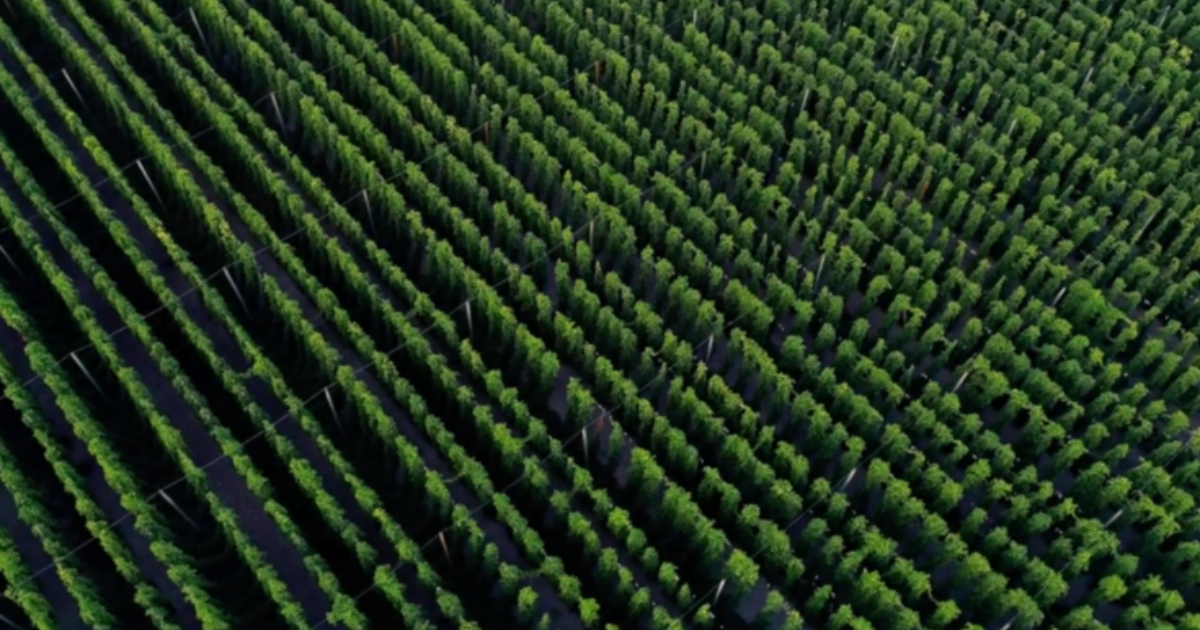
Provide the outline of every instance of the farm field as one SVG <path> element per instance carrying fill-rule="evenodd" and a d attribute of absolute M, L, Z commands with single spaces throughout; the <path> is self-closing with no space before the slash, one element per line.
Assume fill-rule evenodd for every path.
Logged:
<path fill-rule="evenodd" d="M 687 630 L 1034 630 L 1200 630 L 1200 154 L 1200 2 L 936 0 L 588 0 L 5 0 L 0 7 L 0 625 L 20 630 Z"/>

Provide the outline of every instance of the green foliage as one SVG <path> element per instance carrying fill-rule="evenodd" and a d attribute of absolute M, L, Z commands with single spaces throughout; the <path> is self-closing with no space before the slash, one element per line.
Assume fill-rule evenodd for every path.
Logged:
<path fill-rule="evenodd" d="M 761 582 L 768 601 L 757 621 L 789 628 L 1095 627 L 1093 606 L 1117 609 L 1118 626 L 1195 626 L 1183 598 L 1195 579 L 1193 435 L 1200 369 L 1190 365 L 1197 262 L 1191 54 L 1195 19 L 1186 11 L 1079 5 L 1039 9 L 812 5 L 523 2 L 368 0 L 349 9 L 325 0 L 201 1 L 178 23 L 176 2 L 63 3 L 54 8 L 14 2 L 0 81 L 14 114 L 0 124 L 0 158 L 10 182 L 0 197 L 0 336 L 0 376 L 23 433 L 0 434 L 0 476 L 28 536 L 59 562 L 54 571 L 88 627 L 121 627 L 132 610 L 164 629 L 177 627 L 177 600 L 208 629 L 246 625 L 232 611 L 255 610 L 298 629 L 312 624 L 480 627 L 460 596 L 495 598 L 502 625 L 606 627 L 715 627 Z M 0 574 L 32 627 L 57 627 L 63 614 L 29 585 L 28 552 L 0 532 Z M 79 459 L 94 461 L 150 553 L 114 532 Z M 213 529 L 196 535 L 149 495 L 164 474 L 186 484 L 189 510 Z M 116 571 L 71 558 L 78 533 L 58 534 L 60 518 L 93 534 Z M 249 609 L 211 579 L 212 555 L 237 568 L 237 584 L 264 595 Z M 55 472 L 44 484 L 4 453 L 35 443 Z M 391 607 L 364 606 L 341 585 L 370 582 Z M 66 361 L 83 342 L 100 387 Z M 1077 580 L 1092 586 L 1086 606 L 1061 605 Z M 109 601 L 108 578 L 120 578 L 133 603 Z M 145 561 L 161 564 L 166 579 L 142 576 Z M 948 580 L 934 580 L 929 562 L 953 568 Z M 130 455 L 148 444 L 162 457 Z"/>

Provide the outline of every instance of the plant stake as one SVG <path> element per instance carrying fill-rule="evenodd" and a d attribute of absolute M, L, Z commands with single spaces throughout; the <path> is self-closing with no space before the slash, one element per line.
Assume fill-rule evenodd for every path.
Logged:
<path fill-rule="evenodd" d="M 25 277 L 23 273 L 15 263 L 15 262 L 4 247 L 0 244 L 0 252 L 21 278 L 24 279 Z"/>
<path fill-rule="evenodd" d="M 448 549 L 448 545 L 444 536 L 444 531 L 439 531 L 438 536 L 440 542 L 445 556 L 447 560 L 447 562 L 453 565 Z"/>
<path fill-rule="evenodd" d="M 136 163 L 155 196 L 161 206 L 165 208 L 165 204 L 155 185 L 151 179 L 140 158 L 135 161 Z"/>
<path fill-rule="evenodd" d="M 84 107 L 86 111 L 90 111 L 90 109 L 73 81 L 67 71 L 65 67 L 61 71 L 63 75 L 79 100 Z"/>
<path fill-rule="evenodd" d="M 229 271 L 228 266 L 221 269 L 223 273 L 234 292 L 244 310 L 247 315 L 250 315 L 248 307 L 238 287 L 234 281 Z"/>
<path fill-rule="evenodd" d="M 272 102 L 279 126 L 281 131 L 284 135 L 285 141 L 288 141 L 288 133 L 282 116 L 281 109 L 278 103 L 275 93 L 271 92 L 269 96 Z"/>
<path fill-rule="evenodd" d="M 205 35 L 199 23 L 193 8 L 189 8 L 189 13 L 194 26 L 197 31 L 199 36 L 206 51 L 206 53 L 210 61 L 214 61 L 213 56 Z"/>
<path fill-rule="evenodd" d="M 469 299 L 465 302 L 466 314 L 468 323 L 469 331 L 469 338 L 473 339 L 473 320 L 471 308 L 471 299 Z"/>
<path fill-rule="evenodd" d="M 953 389 L 951 393 L 956 393 L 960 388 L 971 373 L 971 370 L 967 370 L 960 378 Z"/>
<path fill-rule="evenodd" d="M 176 504 L 174 500 L 167 495 L 165 489 L 160 489 L 157 494 L 162 497 L 165 501 L 179 513 L 181 517 L 187 521 L 190 525 L 198 531 L 202 529 Z"/>
<path fill-rule="evenodd" d="M 371 227 L 372 234 L 375 235 L 377 231 L 374 220 L 373 211 L 369 198 L 367 189 L 362 189 L 362 195 L 367 211 L 368 220 Z"/>
<path fill-rule="evenodd" d="M 82 362 L 74 351 L 71 351 L 70 356 L 100 394 L 107 401 L 107 396 L 96 380 L 86 366 Z"/>
<path fill-rule="evenodd" d="M 344 433 L 344 427 L 341 421 L 340 416 L 335 406 L 329 387 L 326 387 L 323 391 L 329 407 L 337 424 L 340 432 Z"/>

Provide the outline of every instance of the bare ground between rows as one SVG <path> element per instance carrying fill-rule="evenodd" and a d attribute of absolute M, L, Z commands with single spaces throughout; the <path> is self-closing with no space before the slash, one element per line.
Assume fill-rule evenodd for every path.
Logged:
<path fill-rule="evenodd" d="M 309 437 L 298 429 L 293 422 L 286 422 L 286 407 L 270 391 L 264 382 L 256 378 L 248 381 L 248 386 L 259 401 L 270 414 L 279 421 L 278 427 L 281 434 L 292 441 L 310 460 L 321 479 L 322 483 L 339 501 L 348 512 L 347 516 L 358 525 L 377 545 L 389 559 L 395 557 L 395 550 L 388 545 L 381 543 L 381 537 L 373 527 L 357 502 L 350 500 L 351 492 L 342 479 L 333 473 L 331 465 L 320 453 Z M 278 280 L 285 291 L 295 299 L 301 294 L 272 259 L 266 257 L 260 268 Z M 218 203 L 236 233 L 244 240 L 254 242 L 245 226 L 222 203 Z M 301 299 L 300 304 L 304 305 L 306 314 L 321 330 L 324 324 L 311 305 Z M 412 438 L 411 422 L 402 422 L 401 425 Z M 201 179 L 204 188 L 212 199 L 211 187 Z M 432 451 L 426 443 L 424 448 L 427 459 Z M 407 418 L 402 414 L 392 413 L 393 417 Z M 189 167 L 189 171 L 195 172 L 195 167 Z M 426 600 L 426 607 L 433 606 Z"/>
<path fill-rule="evenodd" d="M 629 569 L 634 576 L 636 584 L 649 586 L 653 603 L 676 617 L 681 611 L 671 598 L 667 596 L 660 581 L 646 571 L 641 562 L 633 558 L 624 544 L 619 543 L 606 525 L 596 529 L 603 546 L 616 549 L 621 564 Z M 581 378 L 581 374 L 572 366 L 568 364 L 561 368 L 554 390 L 547 396 L 546 405 L 555 414 L 551 421 L 565 428 L 567 423 L 567 383 L 573 378 Z M 617 484 L 623 488 L 628 477 L 629 458 L 623 453 L 612 477 Z M 608 439 L 608 435 L 601 430 L 594 432 L 598 443 Z M 595 522 L 598 518 L 593 510 L 580 510 Z M 583 468 L 593 475 L 597 474 L 596 470 L 585 462 Z M 558 475 L 551 475 L 552 482 L 558 482 Z M 564 483 L 561 488 L 556 485 L 556 489 L 567 490 Z M 632 506 L 632 510 L 639 510 L 639 506 Z M 575 456 L 567 454 L 573 461 Z"/>
<path fill-rule="evenodd" d="M 13 496 L 5 486 L 0 485 L 0 528 L 6 531 L 16 546 L 19 554 L 32 574 L 54 564 L 54 559 L 47 554 L 40 539 L 34 533 L 26 522 L 19 518 Z M 55 620 L 62 625 L 63 630 L 88 630 L 81 618 L 77 602 L 67 590 L 57 571 L 44 571 L 34 579 L 36 590 L 43 595 L 53 611 Z M 0 339 L 11 335 L 12 331 L 5 328 L 0 334 Z"/>
<path fill-rule="evenodd" d="M 325 220 L 325 224 L 329 233 L 335 238 L 344 251 L 348 252 L 351 257 L 380 291 L 380 296 L 394 307 L 398 307 L 402 302 L 396 299 L 393 291 L 388 284 L 381 281 L 379 272 L 374 265 L 365 263 L 363 257 L 355 248 L 349 247 L 344 236 L 332 228 L 331 221 Z M 654 585 L 655 597 L 662 605 L 667 606 L 666 601 L 658 584 L 651 580 L 646 580 L 640 565 L 628 562 L 627 566 L 633 567 L 640 583 L 649 583 Z M 449 357 L 454 356 L 440 339 L 428 338 L 431 348 L 436 352 Z M 614 542 L 611 535 L 605 528 L 599 532 L 607 544 L 620 549 Z M 550 476 L 557 490 L 565 490 L 566 486 L 556 473 Z M 553 286 L 553 274 L 547 274 L 549 278 L 548 283 Z M 628 555 L 622 548 L 621 555 L 628 561 Z"/>
<path fill-rule="evenodd" d="M 300 306 L 302 313 L 342 358 L 344 363 L 356 370 L 358 377 L 382 405 L 388 416 L 396 420 L 398 429 L 407 440 L 416 445 L 429 467 L 448 479 L 455 476 L 448 465 L 407 413 L 396 404 L 387 389 L 367 367 L 369 363 L 343 341 L 338 331 L 329 325 L 316 307 L 307 296 L 282 269 L 273 258 L 264 256 L 259 260 L 262 271 L 276 280 L 283 291 Z M 496 544 L 504 560 L 518 566 L 525 565 L 524 560 L 508 533 L 492 518 L 477 512 L 472 516 Z M 552 607 L 557 609 L 561 619 L 569 619 L 573 616 L 542 577 L 534 581 L 541 599 L 553 602 Z M 450 485 L 451 494 L 457 502 L 473 510 L 479 506 L 479 501 L 461 484 Z M 237 236 L 256 247 L 261 246 L 240 219 L 227 211 L 226 218 Z M 291 177 L 280 173 L 280 177 L 285 181 L 293 193 L 303 198 Z M 326 479 L 334 477 L 328 470 L 321 476 Z"/>
<path fill-rule="evenodd" d="M 396 406 L 375 376 L 365 369 L 367 363 L 340 340 L 335 330 L 330 330 L 318 311 L 301 293 L 286 275 L 280 285 L 301 307 L 308 318 L 319 331 L 323 332 L 342 357 L 354 358 L 350 363 L 357 370 L 361 370 L 360 377 L 393 418 L 401 419 L 399 426 L 406 437 L 418 445 L 426 461 L 435 461 L 434 469 L 448 478 L 448 468 L 426 440 L 417 435 L 410 417 Z M 476 514 L 475 517 L 496 542 L 505 560 L 514 564 L 522 564 L 522 557 L 510 538 L 499 525 L 489 518 Z M 551 607 L 556 609 L 560 621 L 577 621 L 569 610 L 548 586 L 543 578 L 534 581 L 540 597 L 551 602 Z M 455 483 L 451 488 L 452 495 L 459 494 L 467 496 L 466 489 Z M 290 189 L 296 194 L 301 196 L 295 183 L 289 176 L 283 175 Z M 463 496 L 458 496 L 456 500 L 471 507 L 474 501 L 463 501 Z M 282 274 L 266 270 L 279 281 Z M 345 247 L 344 241 L 339 237 L 339 241 L 348 253 L 354 250 Z M 370 271 L 372 267 L 366 266 L 366 270 Z"/>
<path fill-rule="evenodd" d="M 381 280 L 380 274 L 373 264 L 368 264 L 354 248 L 349 247 L 344 235 L 334 230 L 329 220 L 323 221 L 328 229 L 328 233 L 350 257 L 378 290 L 380 298 L 386 301 L 406 318 L 412 315 L 401 310 L 399 305 L 404 303 L 389 285 Z M 521 558 L 520 553 L 498 524 L 492 524 L 484 528 L 496 542 L 508 561 L 517 564 L 507 556 L 512 553 L 512 558 Z M 543 580 L 538 580 L 539 597 L 553 602 L 560 620 L 573 620 L 573 615 Z M 431 350 L 450 359 L 453 364 L 458 364 L 457 354 L 450 351 L 449 347 L 440 339 L 426 335 Z M 488 404 L 489 398 L 460 374 L 460 382 L 473 390 L 480 405 Z M 561 481 L 551 474 L 552 482 L 564 487 Z M 504 417 L 503 411 L 493 405 L 493 409 L 499 416 Z M 380 348 L 385 354 L 400 348 Z M 402 417 L 407 421 L 412 422 L 405 413 Z M 504 536 L 497 541 L 496 535 Z M 445 475 L 446 471 L 438 471 Z M 535 518 L 530 522 L 538 522 Z M 452 490 L 458 487 L 457 483 Z"/>
<path fill-rule="evenodd" d="M 43 568 L 51 565 L 55 562 L 46 552 L 38 538 L 24 521 L 19 519 L 13 498 L 7 489 L 0 486 L 0 525 L 9 532 L 20 554 L 35 573 Z M 37 576 L 36 581 L 55 613 L 55 617 L 69 629 L 84 629 L 77 604 L 65 587 L 57 571 L 47 571 Z M 26 344 L 15 331 L 0 321 L 0 348 L 6 348 L 18 353 Z M 0 190 L 15 203 L 22 199 L 18 189 L 7 172 L 0 171 Z M 16 417 L 8 421 L 17 422 Z M 22 375 L 22 379 L 32 378 Z"/>
<path fill-rule="evenodd" d="M 291 440 L 305 453 L 318 469 L 326 489 L 342 499 L 343 506 L 349 508 L 348 514 L 361 524 L 366 524 L 367 517 L 356 503 L 348 500 L 350 493 L 349 489 L 340 478 L 332 473 L 332 469 L 310 438 L 291 423 L 280 423 L 280 432 Z M 282 404 L 277 398 L 264 396 L 265 385 L 256 380 L 251 382 L 251 388 L 257 392 L 272 411 L 279 411 L 272 417 L 282 417 L 284 413 Z M 197 178 L 206 194 L 223 209 L 227 217 L 231 214 L 214 195 L 210 184 L 201 178 Z M 298 294 L 298 289 L 288 283 L 285 289 L 294 299 Z M 148 231 L 138 225 L 142 234 L 140 239 L 143 243 L 149 240 Z M 316 323 L 319 329 L 325 326 L 318 317 L 313 319 L 310 311 L 310 319 Z M 277 268 L 267 272 L 278 279 L 282 274 Z M 187 164 L 186 156 L 175 155 L 181 163 Z M 382 546 L 393 556 L 390 546 Z M 191 172 L 196 173 L 194 166 L 187 165 Z M 363 527 L 364 531 L 370 532 L 374 529 Z M 235 232 L 239 227 L 244 228 L 235 222 Z M 311 310 L 311 305 L 301 302 L 307 306 Z"/>
<path fill-rule="evenodd" d="M 103 330 L 114 331 L 122 327 L 120 316 L 97 292 L 91 281 L 67 255 L 45 221 L 35 220 L 30 223 L 43 246 L 57 263 L 60 270 L 70 279 L 82 303 L 94 313 Z M 117 350 L 154 394 L 156 406 L 171 417 L 190 416 L 190 411 L 181 401 L 166 392 L 173 392 L 144 348 L 130 335 L 119 335 L 111 338 Z M 193 612 L 176 586 L 167 578 L 165 568 L 149 553 L 148 541 L 130 529 L 123 531 L 143 569 L 180 615 L 187 627 L 199 627 Z M 34 106 L 52 131 L 73 150 L 77 162 L 90 181 L 99 181 L 99 171 L 90 160 L 90 156 L 66 131 L 61 121 L 49 106 L 48 100 L 42 98 Z M 42 394 L 38 397 L 47 416 L 56 419 L 56 428 L 65 435 L 73 435 L 54 403 L 53 395 L 38 381 L 31 386 Z M 106 483 L 98 484 L 89 479 L 101 491 L 97 497 L 111 520 L 116 520 L 124 514 L 116 494 Z M 24 76 L 24 71 L 11 57 L 1 61 L 14 76 Z M 120 203 L 119 196 L 109 189 L 100 192 L 104 202 L 111 207 Z M 15 184 L 7 173 L 3 175 L 6 189 L 15 189 Z M 24 356 L 14 357 L 14 365 L 28 365 Z M 93 459 L 79 444 L 76 450 L 85 459 Z M 22 207 L 28 204 L 18 204 L 27 218 L 34 216 Z M 102 475 L 95 466 L 93 476 Z"/>
<path fill-rule="evenodd" d="M 91 497 L 96 501 L 109 524 L 119 523 L 116 528 L 130 549 L 137 564 L 150 583 L 155 585 L 175 611 L 186 630 L 199 630 L 200 626 L 194 612 L 168 577 L 165 570 L 149 549 L 150 542 L 134 529 L 126 517 L 127 513 L 121 505 L 119 496 L 105 480 L 103 473 L 58 406 L 54 394 L 33 372 L 23 352 L 24 343 L 16 342 L 21 337 L 4 322 L 0 321 L 0 339 L 13 342 L 0 347 L 36 401 L 55 436 L 65 441 L 69 449 L 67 456 L 69 463 L 78 469 L 83 468 L 90 471 L 85 478 L 85 483 Z"/>
<path fill-rule="evenodd" d="M 98 321 L 109 334 L 123 359 L 136 369 L 150 392 L 156 409 L 171 421 L 188 447 L 188 455 L 198 466 L 213 462 L 205 471 L 213 489 L 227 506 L 237 514 L 241 525 L 275 565 L 278 574 L 305 609 L 313 612 L 326 598 L 312 581 L 305 582 L 306 571 L 294 548 L 287 544 L 239 475 L 222 455 L 220 449 L 141 344 L 127 331 L 120 332 L 125 324 L 112 308 L 100 298 L 86 277 L 76 271 L 72 276 L 83 301 L 97 314 Z M 62 122 L 44 99 L 35 105 L 53 131 L 73 149 L 78 166 L 91 182 L 101 181 L 104 175 L 87 150 L 72 136 L 68 135 Z M 110 186 L 95 189 L 106 206 L 145 243 L 150 241 L 147 230 L 127 202 Z M 171 596 L 177 608 L 183 604 L 182 595 L 172 586 Z M 35 222 L 34 227 L 41 232 L 49 229 L 45 222 Z M 74 264 L 59 266 L 69 273 Z M 181 610 L 192 610 L 189 605 Z M 129 104 L 136 109 L 134 100 Z"/>

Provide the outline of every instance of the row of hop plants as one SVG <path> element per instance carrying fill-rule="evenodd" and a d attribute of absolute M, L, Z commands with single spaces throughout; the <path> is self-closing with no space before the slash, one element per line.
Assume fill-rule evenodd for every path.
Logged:
<path fill-rule="evenodd" d="M 176 585 L 196 610 L 197 616 L 206 627 L 218 628 L 229 627 L 227 616 L 220 605 L 211 598 L 195 571 L 192 560 L 172 542 L 174 537 L 145 497 L 145 491 L 112 448 L 106 430 L 94 418 L 40 342 L 36 330 L 11 322 L 29 342 L 26 352 L 35 371 L 55 394 L 63 411 L 104 471 L 106 480 L 123 499 L 140 533 L 152 541 L 150 547 L 157 559 L 165 564 Z M 127 391 L 142 417 L 148 421 L 194 491 L 201 496 L 207 495 L 217 510 L 224 509 L 209 492 L 203 471 L 191 460 L 177 430 L 153 406 L 153 400 L 135 371 L 124 364 L 109 333 L 101 328 L 92 309 L 84 304 L 54 259 L 44 249 L 37 232 L 22 217 L 9 217 L 15 234 L 71 311 L 92 345 Z M 113 283 L 94 261 L 83 257 L 82 247 L 69 231 L 58 232 L 59 239 L 81 270 L 92 278 L 95 287 L 123 317 L 123 321 L 147 348 L 157 364 L 167 358 L 162 347 L 149 340 L 149 328 L 117 291 Z M 16 107 L 26 122 L 37 131 L 44 145 L 56 159 L 59 167 L 83 191 L 91 190 L 87 177 L 80 172 L 67 146 L 46 127 L 43 119 L 6 71 L 0 78 L 16 97 Z M 79 134 L 81 125 L 53 90 L 43 74 L 30 60 L 4 27 L 9 49 L 69 127 L 73 121 Z M 103 150 L 85 137 L 82 142 L 95 155 Z M 170 367 L 163 367 L 164 373 L 171 374 Z"/>
<path fill-rule="evenodd" d="M 290 319 L 293 323 L 304 319 L 299 314 L 295 306 L 289 306 L 285 303 L 279 303 L 287 299 L 279 289 L 271 287 L 267 287 L 263 290 L 266 291 L 268 296 L 268 301 L 275 305 L 279 305 L 278 308 L 286 309 L 284 313 L 292 315 L 286 319 Z M 458 605 L 445 597 L 439 597 L 439 603 L 443 608 L 445 612 L 453 617 L 460 613 L 454 612 Z M 311 327 L 309 327 L 307 332 L 302 330 L 297 333 L 299 339 L 312 343 L 319 343 Z M 377 518 L 383 513 L 376 499 L 373 505 L 369 504 L 364 506 L 371 513 L 375 514 Z M 353 375 L 339 371 L 339 382 L 345 386 L 348 382 L 353 382 Z M 319 345 L 313 352 L 321 353 L 316 355 L 331 358 L 329 346 L 321 347 Z M 385 523 L 384 526 L 385 531 L 394 536 L 400 533 L 393 523 Z M 259 234 L 266 236 L 268 235 L 267 230 L 262 229 L 263 223 L 261 218 L 257 221 L 247 221 L 253 226 L 256 222 L 260 227 Z M 379 410 L 377 403 L 373 409 L 368 406 L 368 411 L 372 412 L 365 417 L 378 417 Z M 357 390 L 350 389 L 351 392 L 360 396 L 364 395 L 361 384 L 356 385 L 361 389 Z M 335 314 L 331 314 L 331 318 L 335 321 L 344 321 L 345 317 L 339 317 Z M 411 562 L 420 558 L 413 558 L 411 555 L 406 559 Z M 448 499 L 448 493 L 440 492 L 436 494 L 444 496 Z M 407 461 L 413 462 L 413 457 L 406 457 Z M 429 585 L 436 588 L 436 580 Z M 322 304 L 328 304 L 328 300 L 321 300 Z M 404 541 L 397 541 L 397 544 L 403 545 Z M 419 463 L 419 456 L 418 456 L 415 463 Z M 394 593 L 395 588 L 391 588 L 390 591 Z M 381 571 L 376 574 L 383 573 L 390 573 Z M 448 604 L 452 608 L 445 608 Z M 456 513 L 459 517 L 464 515 Z M 405 548 L 411 546 L 410 542 Z M 213 112 L 218 111 L 213 108 Z M 295 262 L 294 257 L 291 261 Z M 393 436 L 394 439 L 399 436 Z M 361 493 L 358 493 L 361 499 Z M 327 366 L 332 364 L 326 363 Z M 411 452 L 410 455 L 416 454 Z"/>
<path fill-rule="evenodd" d="M 377 568 L 371 564 L 376 554 L 362 539 L 361 532 L 350 526 L 343 511 L 322 487 L 319 478 L 307 461 L 299 457 L 294 446 L 275 429 L 274 423 L 251 397 L 240 377 L 232 372 L 213 351 L 211 341 L 176 307 L 174 311 L 196 345 L 201 348 L 225 386 L 234 393 L 284 461 L 289 461 L 296 479 L 333 530 L 342 536 L 347 547 L 355 551 L 365 569 Z M 223 451 L 246 478 L 248 485 L 263 502 L 265 511 L 272 516 L 287 539 L 302 555 L 316 582 L 326 591 L 335 607 L 329 618 L 353 627 L 362 627 L 365 621 L 351 600 L 337 588 L 337 582 L 321 558 L 311 553 L 307 543 L 282 506 L 270 499 L 269 483 L 257 472 L 232 436 L 209 417 L 208 426 L 219 436 Z M 232 317 L 218 294 L 213 293 L 208 297 L 218 304 L 210 305 L 236 337 L 257 370 L 278 387 L 281 383 L 277 369 L 262 354 Z M 178 175 L 170 190 L 181 191 L 181 198 L 199 200 L 204 199 L 186 171 L 167 167 L 161 170 Z M 142 96 L 148 108 L 157 107 L 144 84 L 122 64 L 121 59 L 114 59 L 113 64 Z M 284 387 L 280 398 L 286 400 L 297 415 L 304 415 L 300 421 L 311 431 L 313 421 L 303 409 L 303 403 Z M 163 303 L 175 308 L 177 299 L 163 286 L 161 277 L 151 271 L 147 282 L 157 287 Z M 190 152 L 204 173 L 211 177 L 216 174 L 211 165 L 196 152 Z M 168 120 L 167 125 L 182 146 L 188 146 L 185 134 Z M 411 609 L 411 604 L 399 598 L 395 603 L 400 609 Z M 208 289 L 206 282 L 195 274 L 196 285 Z M 79 22 L 87 28 L 95 26 L 82 16 Z M 415 625 L 422 622 L 417 613 L 411 620 Z M 145 208 L 139 208 L 143 217 L 150 217 Z M 123 241 L 128 242 L 128 234 L 124 232 Z M 162 235 L 161 226 L 154 233 Z M 136 246 L 129 255 L 136 256 Z"/>
<path fill-rule="evenodd" d="M 411 407 L 410 412 L 416 421 L 426 429 L 433 441 L 446 449 L 449 435 L 436 417 L 423 411 L 424 405 L 404 379 L 400 378 L 391 361 L 387 362 L 377 366 L 380 377 L 395 391 L 409 390 L 408 395 L 400 398 Z M 488 500 L 492 494 L 490 482 L 478 466 L 459 446 L 449 447 L 445 454 L 455 465 L 460 476 L 466 475 L 468 484 L 482 500 Z M 457 407 L 471 399 L 465 389 L 456 385 L 453 373 L 439 368 L 426 357 L 418 360 L 418 364 L 432 368 L 431 378 L 443 388 L 444 396 Z M 499 515 L 516 535 L 517 540 L 530 554 L 540 546 L 537 537 L 516 512 L 500 511 Z M 349 287 L 369 295 L 368 280 L 350 257 L 343 254 L 330 259 L 349 282 Z M 415 342 L 421 335 L 384 301 L 378 303 L 386 320 L 393 328 L 398 328 L 399 338 L 404 344 L 405 331 Z M 372 340 L 359 330 L 356 334 L 351 328 L 351 340 L 364 355 L 382 359 Z M 349 324 L 345 314 L 326 313 L 331 320 L 343 325 Z M 333 308 L 336 304 L 330 293 L 321 300 L 322 308 Z M 306 116 L 314 126 L 320 122 L 320 112 L 315 110 Z M 483 315 L 490 320 L 490 310 L 484 301 Z M 387 207 L 388 198 L 385 193 L 383 205 Z M 484 423 L 479 428 L 489 427 L 491 423 Z M 454 267 L 463 268 L 460 263 Z"/>
<path fill-rule="evenodd" d="M 376 102 L 378 102 L 377 100 Z"/>
<path fill-rule="evenodd" d="M 35 629 L 48 630 L 58 627 L 56 619 L 63 611 L 56 612 L 46 599 L 35 587 L 34 574 L 12 537 L 6 531 L 0 531 L 0 573 L 5 583 L 4 595 L 18 606 Z M 11 497 L 21 523 L 29 528 L 43 549 L 57 558 L 66 554 L 69 548 L 50 529 L 53 521 L 47 512 L 38 491 L 18 467 L 14 465 L 15 457 L 7 447 L 0 445 L 0 456 L 5 458 L 0 464 L 0 480 Z M 80 575 L 75 567 L 64 567 L 59 574 L 64 583 L 77 594 L 72 596 L 78 601 L 88 602 L 93 607 L 102 607 L 101 599 L 94 594 L 94 587 L 87 576 Z M 5 621 L 11 625 L 17 622 L 5 616 Z"/>
<path fill-rule="evenodd" d="M 77 604 L 80 617 L 98 628 L 116 627 L 115 620 L 86 570 L 70 557 L 70 547 L 58 532 L 59 527 L 46 507 L 41 493 L 17 464 L 18 460 L 7 446 L 0 444 L 0 478 L 16 509 L 16 516 L 32 532 L 47 555 L 56 560 L 55 572 Z M 21 552 L 7 532 L 0 532 L 0 569 L 6 582 L 5 596 L 17 604 L 36 629 L 43 630 L 58 628 L 63 611 L 55 611 L 37 588 L 36 572 L 45 568 L 29 566 Z M 20 380 L 7 358 L 0 356 L 0 382 L 5 383 L 5 395 L 26 426 L 31 428 L 47 444 L 58 446 L 48 437 L 46 420 L 41 417 L 28 391 L 19 386 Z M 69 479 L 62 484 L 67 492 L 76 496 L 83 491 L 78 510 L 86 517 L 101 514 L 99 509 L 91 500 L 61 452 L 48 449 L 45 456 L 59 474 Z M 9 293 L 0 293 L 0 316 L 7 320 L 21 309 Z M 9 217 L 16 210 L 5 195 L 0 201 Z M 110 535 L 103 542 L 110 547 L 117 541 Z M 8 154 L 8 144 L 0 142 L 0 151 Z M 128 558 L 128 549 L 123 550 L 123 557 Z"/>
<path fill-rule="evenodd" d="M 113 560 L 118 573 L 135 588 L 137 602 L 160 629 L 178 627 L 171 621 L 172 615 L 162 597 L 142 574 L 129 547 L 109 525 L 108 517 L 89 494 L 85 481 L 68 463 L 67 456 L 53 437 L 51 426 L 31 393 L 21 385 L 22 381 L 13 365 L 5 358 L 0 361 L 0 375 L 6 387 L 6 394 L 20 414 L 21 421 L 33 434 L 45 451 L 45 456 L 55 471 L 58 480 L 73 499 L 90 532 Z M 105 602 L 96 594 L 97 590 L 81 567 L 77 566 L 67 554 L 56 556 L 56 571 L 78 606 L 80 618 L 98 628 L 119 628 L 118 621 L 109 611 Z M 6 291 L 1 291 L 0 296 L 6 322 L 20 321 L 24 315 L 13 296 Z M 9 585 L 20 602 L 23 597 L 19 592 L 31 588 L 33 583 L 26 581 Z M 35 609 L 24 608 L 36 624 L 44 621 Z M 35 355 L 45 351 L 40 345 L 30 348 Z M 18 503 L 19 516 L 29 508 Z M 76 402 L 68 399 L 63 405 Z"/>

